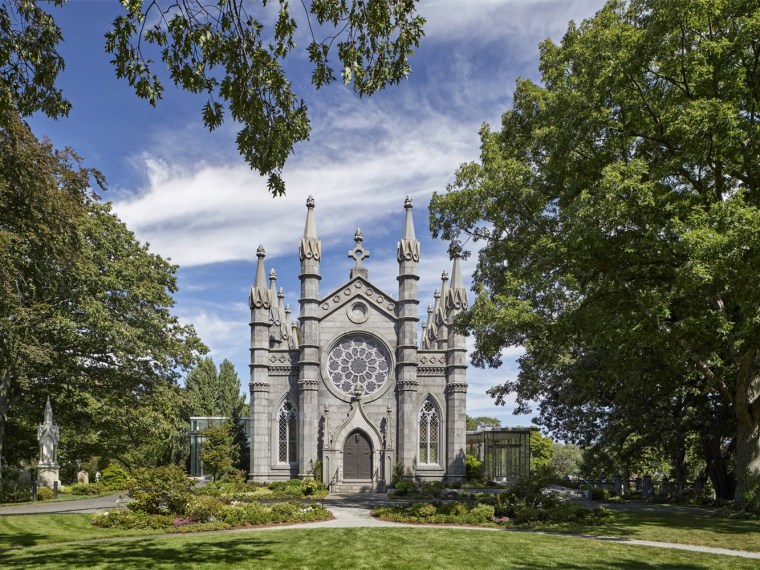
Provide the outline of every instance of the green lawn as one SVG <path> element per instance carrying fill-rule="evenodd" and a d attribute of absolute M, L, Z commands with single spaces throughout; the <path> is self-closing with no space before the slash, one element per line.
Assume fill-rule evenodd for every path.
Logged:
<path fill-rule="evenodd" d="M 109 491 L 101 494 L 89 495 L 78 495 L 59 493 L 58 498 L 45 501 L 32 501 L 24 502 L 4 503 L 0 503 L 0 507 L 10 506 L 12 507 L 35 504 L 43 502 L 48 503 L 75 501 L 95 498 L 119 494 L 125 494 L 125 491 Z"/>
<path fill-rule="evenodd" d="M 47 545 L 9 550 L 0 554 L 3 568 L 59 568 L 64 567 L 117 568 L 356 568 L 451 569 L 472 568 L 527 569 L 557 568 L 568 569 L 661 569 L 684 570 L 721 568 L 721 570 L 756 569 L 759 561 L 731 557 L 625 545 L 584 539 L 502 531 L 494 532 L 466 529 L 457 530 L 428 528 L 363 529 L 279 529 L 275 531 L 218 533 L 201 535 L 178 535 L 70 545 Z"/>
<path fill-rule="evenodd" d="M 543 527 L 547 530 L 597 535 L 614 536 L 664 542 L 670 542 L 753 551 L 760 551 L 760 521 L 726 519 L 714 516 L 707 512 L 696 509 L 681 513 L 676 513 L 652 510 L 628 510 L 614 511 L 616 521 L 599 527 L 579 526 L 565 524 Z"/>
<path fill-rule="evenodd" d="M 0 516 L 0 549 L 15 547 L 25 547 L 46 544 L 101 538 L 109 538 L 123 536 L 141 536 L 157 534 L 154 530 L 123 530 L 98 528 L 91 525 L 92 514 L 41 514 L 39 515 L 14 515 Z"/>

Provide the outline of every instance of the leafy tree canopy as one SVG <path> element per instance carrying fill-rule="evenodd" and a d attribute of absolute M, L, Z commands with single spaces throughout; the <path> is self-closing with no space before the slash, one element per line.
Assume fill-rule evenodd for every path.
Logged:
<path fill-rule="evenodd" d="M 499 428 L 502 424 L 500 419 L 485 416 L 473 417 L 466 415 L 466 429 L 469 431 L 476 431 L 488 428 Z"/>
<path fill-rule="evenodd" d="M 103 181 L 99 173 L 80 167 L 78 157 L 70 150 L 54 151 L 49 143 L 39 142 L 14 113 L 6 115 L 0 135 L 0 456 L 6 423 L 14 410 L 21 416 L 37 419 L 49 394 L 57 419 L 84 434 L 96 424 L 104 429 L 94 444 L 109 447 L 123 411 L 136 411 L 159 391 L 174 387 L 179 374 L 195 362 L 199 353 L 206 350 L 190 326 L 182 326 L 171 312 L 176 284 L 175 267 L 146 249 L 106 205 L 95 203 L 89 180 Z"/>
<path fill-rule="evenodd" d="M 244 0 L 120 0 L 125 12 L 115 19 L 105 39 L 105 50 L 110 53 L 117 77 L 125 79 L 140 97 L 154 106 L 163 94 L 165 77 L 157 60 L 167 68 L 169 80 L 182 89 L 205 96 L 201 114 L 204 125 L 211 131 L 222 124 L 226 111 L 241 127 L 237 135 L 237 147 L 251 168 L 268 177 L 268 187 L 273 196 L 285 193 L 282 169 L 295 144 L 308 138 L 310 126 L 305 102 L 295 93 L 284 69 L 285 58 L 295 50 L 299 16 L 309 32 L 305 53 L 313 66 L 312 82 L 316 90 L 336 80 L 336 73 L 362 97 L 403 80 L 410 72 L 409 59 L 423 36 L 424 19 L 416 14 L 415 0 L 317 0 L 299 3 L 295 14 L 287 1 L 254 3 Z M 52 15 L 39 7 L 45 3 L 63 7 L 67 0 L 6 0 L 0 7 L 0 111 L 14 109 L 24 116 L 39 110 L 54 118 L 67 115 L 71 106 L 55 83 L 65 64 L 57 49 L 62 34 Z"/>
<path fill-rule="evenodd" d="M 571 23 L 560 45 L 547 40 L 541 46 L 542 85 L 519 81 L 511 109 L 503 115 L 501 130 L 481 129 L 481 161 L 460 166 L 450 192 L 432 198 L 431 228 L 458 248 L 468 239 L 482 242 L 474 282 L 478 298 L 458 324 L 476 333 L 475 363 L 498 365 L 503 346 L 524 345 L 519 378 L 491 390 L 498 400 L 515 391 L 524 413 L 530 401 L 543 401 L 541 419 L 560 423 L 569 431 L 599 427 L 605 420 L 603 408 L 583 401 L 584 384 L 612 397 L 623 384 L 641 397 L 664 381 L 666 398 L 680 390 L 701 396 L 709 407 L 726 406 L 735 420 L 736 463 L 741 482 L 736 489 L 737 505 L 759 502 L 749 491 L 760 481 L 760 287 L 760 123 L 760 10 L 756 1 L 612 0 L 593 18 L 578 26 Z M 572 405 L 554 406 L 556 392 L 561 388 L 581 394 Z M 655 352 L 660 374 L 636 367 Z"/>

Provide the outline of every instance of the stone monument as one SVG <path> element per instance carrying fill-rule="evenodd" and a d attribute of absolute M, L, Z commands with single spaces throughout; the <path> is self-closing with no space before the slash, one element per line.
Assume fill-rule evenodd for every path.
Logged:
<path fill-rule="evenodd" d="M 59 429 L 57 425 L 53 423 L 52 410 L 49 396 L 48 396 L 44 414 L 44 423 L 38 426 L 38 439 L 40 452 L 40 456 L 38 464 L 38 476 L 37 483 L 38 487 L 53 487 L 57 481 L 60 486 L 59 477 L 59 465 L 57 461 L 57 450 L 59 438 Z"/>

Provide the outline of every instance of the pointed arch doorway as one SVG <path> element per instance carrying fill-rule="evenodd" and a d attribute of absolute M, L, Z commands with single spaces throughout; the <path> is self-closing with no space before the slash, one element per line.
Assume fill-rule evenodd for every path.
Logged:
<path fill-rule="evenodd" d="M 349 434 L 345 441 L 343 451 L 343 480 L 370 480 L 372 477 L 372 445 L 370 439 L 363 431 L 356 429 Z"/>

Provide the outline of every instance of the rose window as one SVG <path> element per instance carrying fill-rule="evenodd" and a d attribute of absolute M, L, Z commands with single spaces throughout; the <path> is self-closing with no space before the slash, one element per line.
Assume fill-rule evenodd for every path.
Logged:
<path fill-rule="evenodd" d="M 329 354 L 327 363 L 330 379 L 334 386 L 347 395 L 354 395 L 357 386 L 361 387 L 363 395 L 371 394 L 379 389 L 387 380 L 390 367 L 390 356 L 385 346 L 372 337 L 355 335 L 341 339 L 332 349 Z"/>

